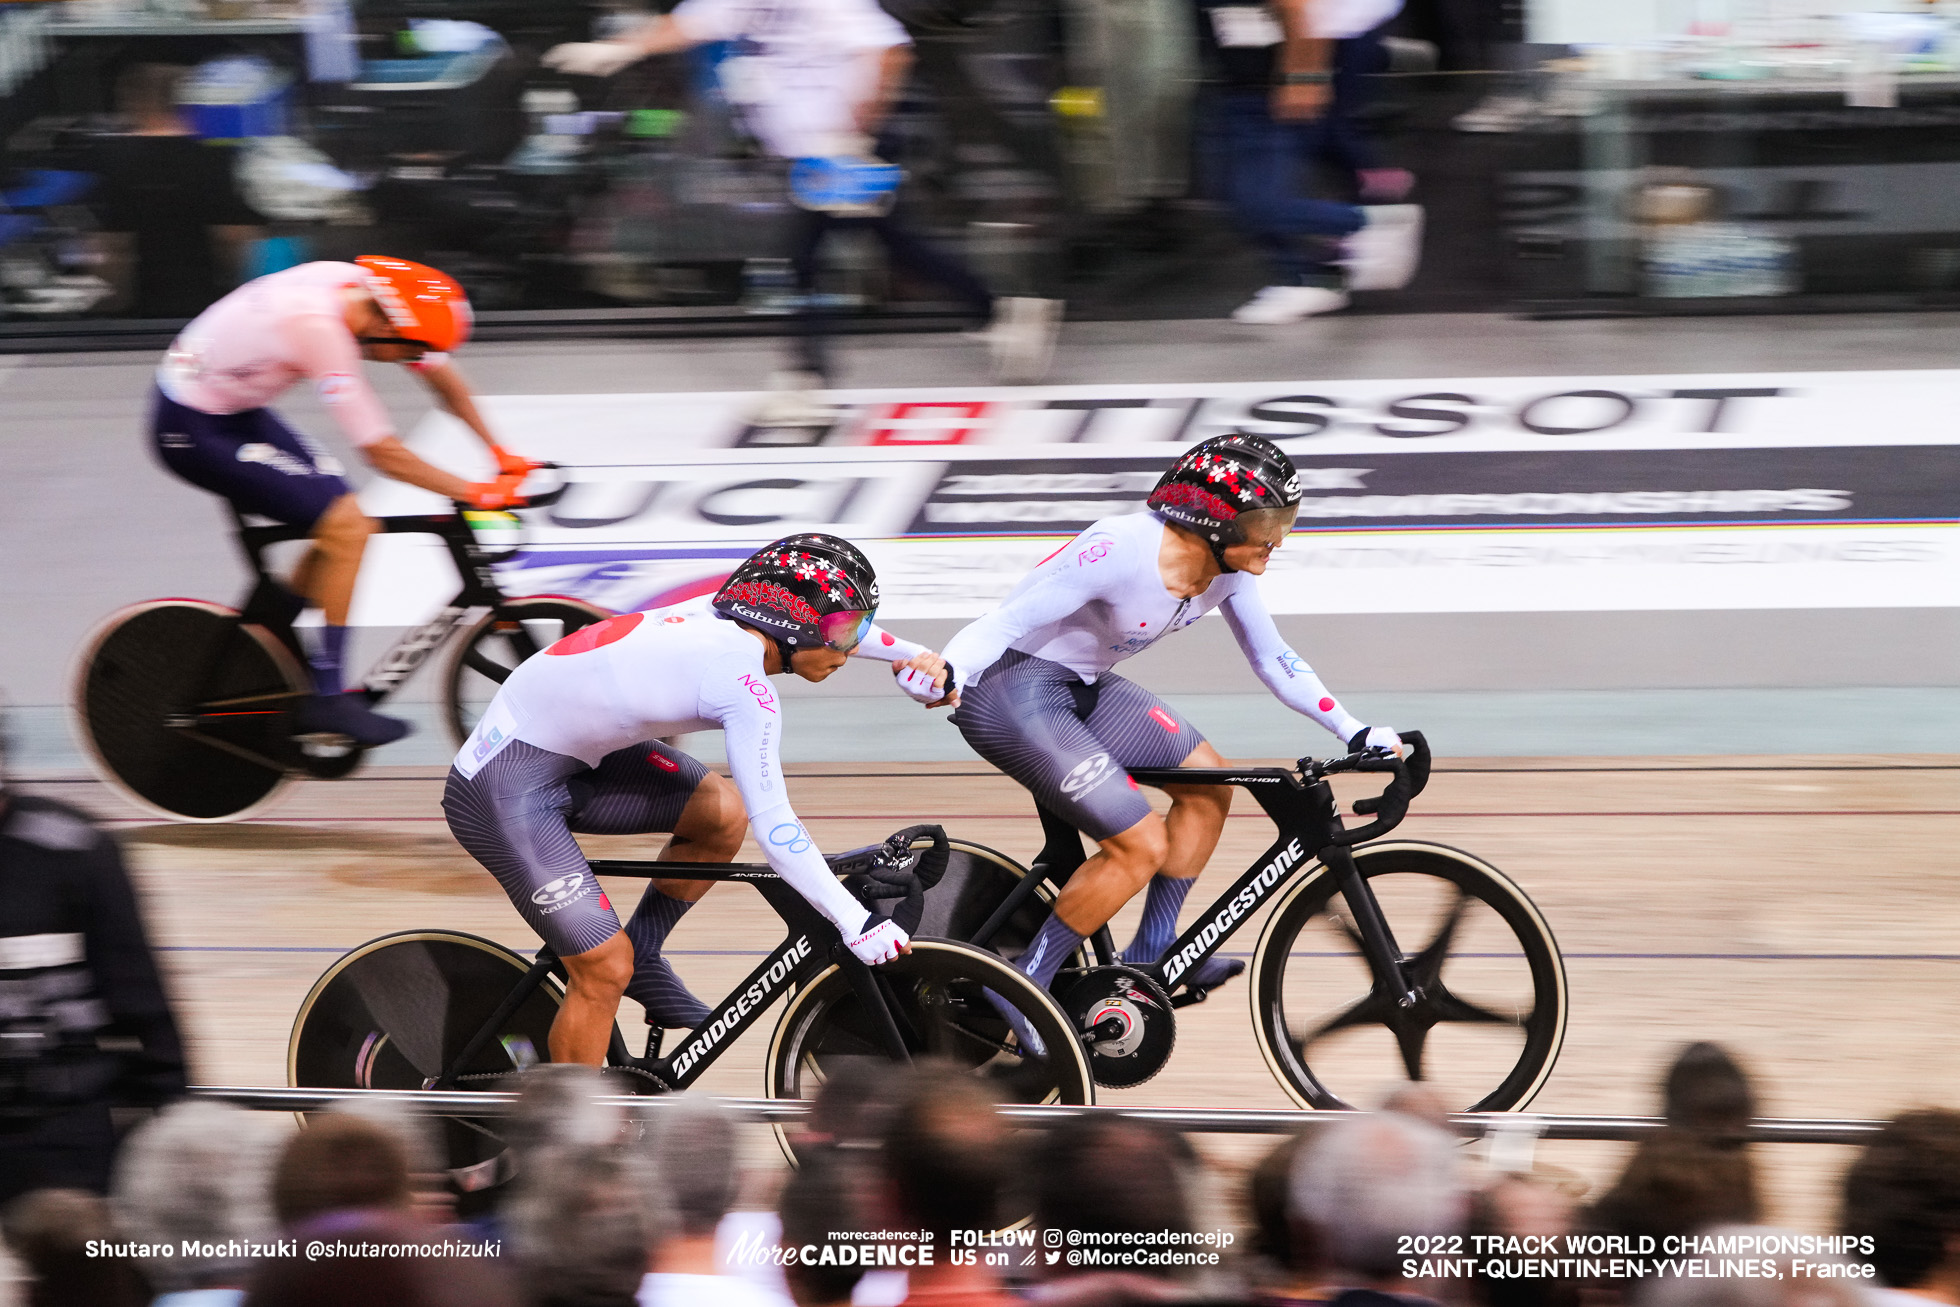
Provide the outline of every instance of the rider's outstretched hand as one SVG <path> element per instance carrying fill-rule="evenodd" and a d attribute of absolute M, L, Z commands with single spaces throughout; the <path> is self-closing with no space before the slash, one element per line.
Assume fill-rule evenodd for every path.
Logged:
<path fill-rule="evenodd" d="M 927 651 L 892 665 L 899 689 L 911 698 L 929 708 L 944 706 L 958 707 L 958 691 L 953 688 L 953 669 L 939 654 Z"/>
<path fill-rule="evenodd" d="M 1347 743 L 1351 753 L 1371 748 L 1386 749 L 1398 757 L 1406 757 L 1407 749 L 1401 737 L 1387 727 L 1376 727 L 1359 730 Z"/>
<path fill-rule="evenodd" d="M 867 921 L 867 928 L 855 937 L 845 939 L 846 943 L 857 959 L 867 965 L 876 965 L 887 962 L 910 950 L 910 940 L 906 932 L 890 919 L 877 919 Z"/>

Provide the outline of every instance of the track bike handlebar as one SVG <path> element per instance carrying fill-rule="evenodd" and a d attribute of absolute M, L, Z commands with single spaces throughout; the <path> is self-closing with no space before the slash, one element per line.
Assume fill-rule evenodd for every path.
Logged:
<path fill-rule="evenodd" d="M 569 481 L 562 480 L 556 488 L 536 494 L 524 495 L 522 504 L 512 504 L 511 509 L 545 507 L 554 504 L 566 494 L 569 488 Z M 554 462 L 536 462 L 531 464 L 531 471 L 560 471 L 562 466 Z M 458 501 L 451 501 L 457 503 L 459 510 L 473 507 Z"/>
<path fill-rule="evenodd" d="M 1406 815 L 1410 801 L 1425 788 L 1430 775 L 1432 758 L 1425 738 L 1419 730 L 1398 732 L 1409 751 L 1405 759 L 1385 749 L 1367 749 L 1340 759 L 1326 760 L 1300 759 L 1301 774 L 1310 780 L 1342 773 L 1388 772 L 1392 777 L 1381 794 L 1355 801 L 1354 813 L 1375 816 L 1375 820 L 1359 827 L 1343 830 L 1333 841 L 1346 847 L 1379 838 L 1400 823 Z"/>

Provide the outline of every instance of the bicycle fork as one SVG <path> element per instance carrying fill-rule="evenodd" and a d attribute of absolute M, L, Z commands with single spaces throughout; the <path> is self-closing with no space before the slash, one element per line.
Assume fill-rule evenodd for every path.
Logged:
<path fill-rule="evenodd" d="M 1360 872 L 1350 848 L 1345 845 L 1331 845 L 1320 851 L 1319 858 L 1332 872 L 1353 917 L 1361 946 L 1372 972 L 1403 1009 L 1414 1007 L 1423 997 L 1410 983 L 1402 964 L 1402 955 L 1377 901 Z"/>

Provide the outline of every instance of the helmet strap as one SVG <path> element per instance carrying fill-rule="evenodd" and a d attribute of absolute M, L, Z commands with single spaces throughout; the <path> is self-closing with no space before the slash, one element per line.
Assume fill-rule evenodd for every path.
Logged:
<path fill-rule="evenodd" d="M 1218 565 L 1222 574 L 1233 574 L 1238 570 L 1228 564 L 1224 556 L 1225 544 L 1219 539 L 1213 538 L 1208 541 L 1211 554 Z"/>

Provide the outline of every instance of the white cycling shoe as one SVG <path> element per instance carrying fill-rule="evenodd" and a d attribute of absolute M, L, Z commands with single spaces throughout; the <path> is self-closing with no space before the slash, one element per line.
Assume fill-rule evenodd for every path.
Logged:
<path fill-rule="evenodd" d="M 1344 292 L 1334 288 L 1313 286 L 1275 285 L 1265 287 L 1251 300 L 1234 311 L 1231 316 L 1235 322 L 1257 325 L 1282 325 L 1300 322 L 1309 317 L 1341 310 L 1349 305 L 1349 297 Z"/>
<path fill-rule="evenodd" d="M 1397 290 L 1412 282 L 1420 263 L 1425 214 L 1422 206 L 1413 204 L 1362 205 L 1366 225 L 1342 240 L 1343 256 L 1335 261 L 1347 268 L 1349 291 Z"/>

